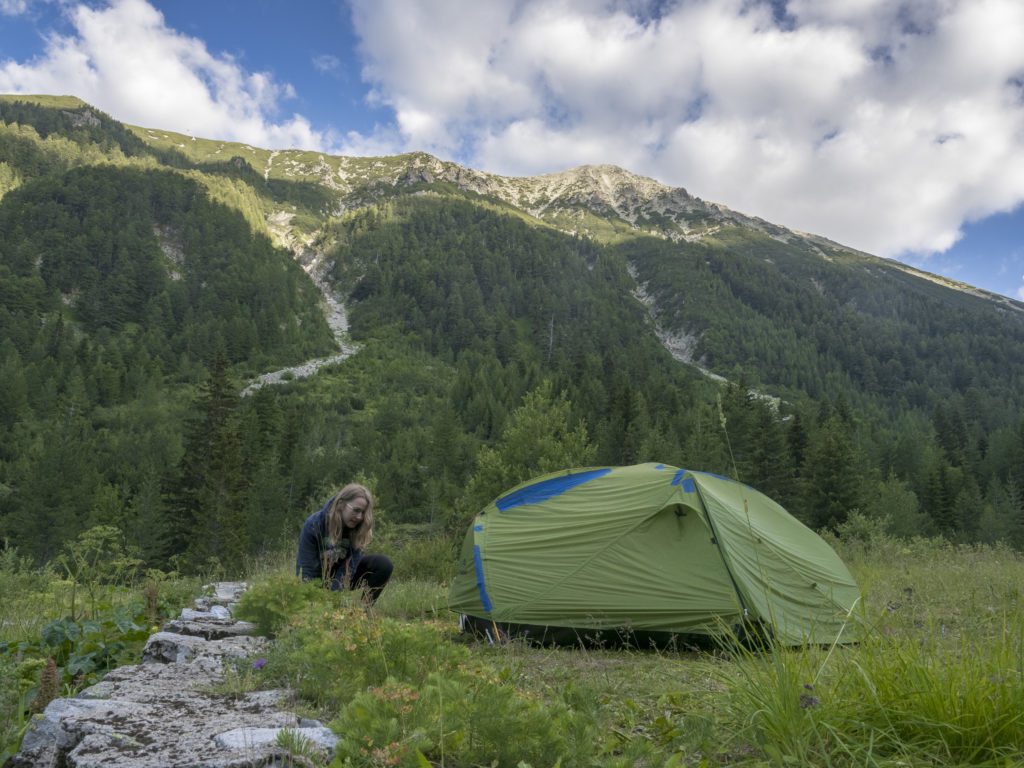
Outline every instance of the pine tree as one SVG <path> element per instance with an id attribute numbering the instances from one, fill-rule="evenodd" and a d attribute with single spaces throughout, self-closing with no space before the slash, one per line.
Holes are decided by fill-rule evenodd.
<path id="1" fill-rule="evenodd" d="M 195 404 L 197 413 L 188 428 L 185 440 L 185 452 L 179 467 L 178 481 L 173 493 L 169 548 L 172 553 L 187 553 L 190 561 L 197 565 L 216 559 L 222 566 L 237 568 L 246 550 L 250 533 L 247 527 L 244 494 L 249 482 L 244 475 L 239 430 L 235 412 L 238 406 L 238 396 L 228 377 L 224 354 L 217 354 Z"/>
<path id="2" fill-rule="evenodd" d="M 857 465 L 849 424 L 836 414 L 829 415 L 812 437 L 805 466 L 804 478 L 806 482 L 804 510 L 809 517 L 804 521 L 816 528 L 835 528 L 846 520 L 849 512 L 861 506 L 863 497 L 863 481 Z"/>
<path id="3" fill-rule="evenodd" d="M 460 517 L 452 522 L 457 531 L 463 522 L 502 492 L 537 475 L 557 470 L 592 465 L 596 455 L 596 448 L 589 442 L 585 423 L 571 423 L 571 405 L 564 394 L 555 395 L 551 383 L 546 381 L 526 395 L 521 406 L 512 412 L 496 446 L 483 448 L 478 452 L 476 468 L 459 503 Z"/>
<path id="4" fill-rule="evenodd" d="M 788 507 L 795 498 L 795 486 L 792 460 L 783 428 L 773 408 L 764 402 L 757 402 L 754 406 L 756 410 L 755 432 L 756 436 L 749 461 L 750 475 L 746 482 L 783 505 Z"/>

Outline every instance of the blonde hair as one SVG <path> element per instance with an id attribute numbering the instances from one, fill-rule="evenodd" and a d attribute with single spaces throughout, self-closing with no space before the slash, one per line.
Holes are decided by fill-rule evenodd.
<path id="1" fill-rule="evenodd" d="M 359 526 L 352 530 L 349 535 L 351 544 L 354 549 L 364 550 L 372 538 L 374 520 L 373 515 L 373 508 L 374 504 L 372 494 L 365 486 L 353 483 L 345 486 L 338 492 L 332 501 L 327 514 L 327 532 L 328 540 L 331 545 L 335 545 L 343 538 L 344 528 L 342 516 L 342 510 L 345 504 L 357 498 L 363 498 L 366 502 L 366 508 Z"/>

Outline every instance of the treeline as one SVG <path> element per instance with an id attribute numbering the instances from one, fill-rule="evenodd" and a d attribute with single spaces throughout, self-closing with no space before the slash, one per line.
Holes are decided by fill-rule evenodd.
<path id="1" fill-rule="evenodd" d="M 716 371 L 755 382 L 787 396 L 825 399 L 846 398 L 854 407 L 890 418 L 909 411 L 931 412 L 940 404 L 953 404 L 986 431 L 1019 414 L 1024 406 L 1024 390 L 1014 384 L 1024 376 L 1024 311 L 1016 311 L 918 279 L 913 279 L 882 261 L 836 253 L 829 256 L 753 232 L 729 230 L 703 243 L 668 243 L 640 238 L 617 248 L 635 266 L 662 308 L 662 324 L 700 336 L 696 353 Z"/>
<path id="2" fill-rule="evenodd" d="M 163 367 L 113 358 L 89 368 L 81 351 L 106 338 L 105 355 L 137 338 L 123 328 L 101 327 L 92 334 L 71 313 L 55 315 L 42 342 L 75 363 L 54 372 L 49 404 L 44 409 L 34 381 L 16 407 L 5 406 L 3 532 L 22 551 L 44 560 L 90 524 L 118 524 L 149 564 L 229 565 L 287 536 L 342 483 L 356 478 L 370 484 L 380 497 L 382 525 L 419 522 L 453 534 L 486 502 L 511 485 L 539 473 L 573 465 L 657 461 L 728 474 L 766 492 L 814 527 L 839 526 L 854 509 L 885 520 L 900 535 L 940 533 L 957 540 L 1008 540 L 1023 546 L 1024 421 L 1016 419 L 978 443 L 967 438 L 972 428 L 952 406 L 904 413 L 889 423 L 851 405 L 851 399 L 773 401 L 741 380 L 720 387 L 675 362 L 653 337 L 645 309 L 628 295 L 631 287 L 621 255 L 587 241 L 541 230 L 464 202 L 418 197 L 398 200 L 349 217 L 335 229 L 334 275 L 349 292 L 352 330 L 364 347 L 357 355 L 314 378 L 240 397 L 239 369 L 216 343 L 199 386 L 175 386 Z M 104 393 L 100 371 L 121 387 L 121 400 Z M 57 322 L 65 323 L 64 338 L 78 337 L 77 345 L 52 340 Z"/>
<path id="3" fill-rule="evenodd" d="M 267 238 L 253 233 L 241 216 L 211 201 L 199 185 L 174 173 L 97 167 L 77 169 L 57 177 L 44 177 L 5 196 L 0 206 L 0 282 L 3 286 L 0 327 L 6 340 L 27 351 L 38 334 L 40 317 L 59 325 L 66 314 L 87 335 L 126 330 L 137 338 L 137 344 L 167 369 L 186 369 L 195 362 L 212 359 L 214 350 L 222 346 L 230 363 L 245 361 L 261 367 L 270 360 L 296 360 L 330 349 L 330 336 L 319 305 L 319 294 L 287 253 L 274 248 Z"/>

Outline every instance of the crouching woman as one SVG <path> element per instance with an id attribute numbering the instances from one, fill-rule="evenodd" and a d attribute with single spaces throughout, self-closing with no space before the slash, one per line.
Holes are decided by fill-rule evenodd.
<path id="1" fill-rule="evenodd" d="M 388 556 L 366 554 L 365 549 L 373 535 L 373 498 L 368 489 L 358 483 L 345 486 L 318 511 L 308 517 L 301 530 L 298 546 L 296 573 L 304 580 L 316 580 L 333 590 L 361 588 L 366 603 L 373 605 L 390 579 L 394 567 Z"/>

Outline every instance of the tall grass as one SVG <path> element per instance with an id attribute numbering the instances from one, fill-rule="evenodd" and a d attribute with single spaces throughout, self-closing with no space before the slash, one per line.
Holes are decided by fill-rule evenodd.
<path id="1" fill-rule="evenodd" d="M 833 542 L 855 572 L 864 591 L 868 627 L 858 645 L 833 649 L 772 649 L 760 654 L 738 650 L 733 664 L 720 666 L 719 675 L 730 692 L 729 718 L 772 764 L 859 766 L 923 765 L 1024 765 L 1024 613 L 1019 586 L 1024 578 L 1024 560 L 1004 546 L 955 545 L 939 540 L 900 541 L 868 529 L 866 534 Z"/>
<path id="2" fill-rule="evenodd" d="M 730 718 L 773 763 L 781 765 L 793 760 L 805 765 L 879 766 L 901 764 L 940 765 L 1018 765 L 1024 756 L 1024 675 L 1020 615 L 1006 626 L 1006 634 L 978 639 L 963 636 L 952 642 L 927 626 L 917 638 L 871 635 L 857 647 L 841 649 L 827 657 L 821 649 L 775 649 L 767 653 L 739 652 L 733 664 L 718 669 L 730 693 Z"/>

